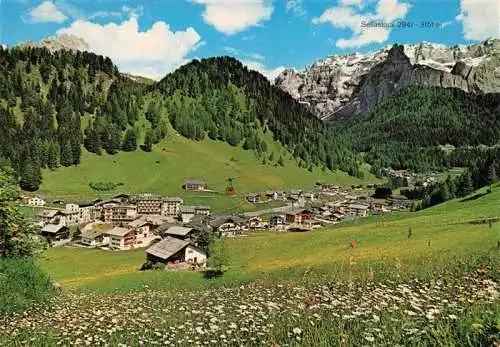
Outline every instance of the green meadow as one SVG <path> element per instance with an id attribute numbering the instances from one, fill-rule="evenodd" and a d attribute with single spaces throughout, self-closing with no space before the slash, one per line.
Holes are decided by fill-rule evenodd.
<path id="1" fill-rule="evenodd" d="M 498 186 L 492 193 L 486 194 L 484 190 L 466 201 L 453 200 L 433 208 L 413 213 L 397 213 L 356 220 L 305 233 L 256 232 L 247 237 L 223 239 L 227 271 L 221 278 L 206 279 L 199 272 L 170 272 L 160 271 L 140 272 L 139 268 L 145 260 L 145 249 L 120 252 L 74 248 L 56 248 L 48 250 L 38 257 L 37 263 L 66 289 L 71 290 L 125 291 L 141 289 L 145 284 L 153 288 L 170 289 L 215 287 L 262 280 L 271 281 L 286 281 L 305 276 L 321 276 L 329 274 L 340 280 L 347 279 L 353 276 L 362 280 L 373 277 L 381 279 L 421 276 L 431 278 L 440 272 L 455 271 L 469 271 L 485 260 L 500 271 L 500 263 L 498 243 L 500 239 L 500 222 L 474 222 L 500 217 L 500 190 Z M 356 241 L 358 247 L 350 248 L 350 240 Z M 412 232 L 409 238 L 409 227 Z"/>
<path id="2" fill-rule="evenodd" d="M 319 179 L 344 185 L 381 182 L 366 171 L 364 180 L 352 177 L 341 171 L 332 172 L 315 167 L 312 173 L 303 168 L 299 168 L 296 163 L 284 149 L 274 142 L 269 140 L 267 158 L 272 151 L 275 160 L 264 165 L 254 152 L 243 150 L 218 141 L 206 140 L 197 142 L 172 134 L 168 139 L 157 145 L 151 153 L 146 153 L 140 150 L 133 152 L 121 152 L 112 156 L 107 154 L 97 155 L 84 151 L 80 165 L 66 168 L 62 167 L 55 170 L 43 170 L 43 182 L 39 192 L 53 198 L 77 199 L 111 195 L 123 192 L 134 193 L 148 191 L 171 195 L 183 195 L 182 184 L 185 179 L 192 178 L 205 180 L 209 188 L 223 194 L 227 185 L 226 178 L 235 178 L 234 183 L 237 192 L 241 194 L 254 191 L 262 191 L 269 188 L 282 189 L 297 187 L 311 189 Z M 99 192 L 91 189 L 88 183 L 102 181 L 124 184 L 110 192 Z M 185 194 L 186 198 L 198 201 L 213 201 L 217 193 Z M 275 163 L 281 154 L 286 164 L 282 167 Z"/>

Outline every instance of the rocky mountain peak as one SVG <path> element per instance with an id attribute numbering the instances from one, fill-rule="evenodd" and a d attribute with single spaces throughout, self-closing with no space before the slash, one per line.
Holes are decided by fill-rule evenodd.
<path id="1" fill-rule="evenodd" d="M 350 117 L 366 113 L 375 105 L 398 89 L 408 85 L 423 85 L 458 88 L 468 92 L 479 93 L 500 92 L 500 40 L 491 38 L 477 45 L 457 45 L 449 47 L 445 45 L 427 42 L 411 44 L 387 46 L 376 52 L 331 56 L 317 61 L 302 71 L 288 69 L 276 78 L 275 84 L 301 102 L 307 105 L 320 119 L 332 119 Z"/>
<path id="2" fill-rule="evenodd" d="M 63 34 L 56 37 L 50 37 L 39 42 L 35 42 L 29 41 L 25 42 L 20 45 L 22 47 L 46 47 L 49 51 L 54 52 L 58 50 L 83 51 L 88 51 L 90 50 L 89 46 L 83 39 L 73 35 Z"/>

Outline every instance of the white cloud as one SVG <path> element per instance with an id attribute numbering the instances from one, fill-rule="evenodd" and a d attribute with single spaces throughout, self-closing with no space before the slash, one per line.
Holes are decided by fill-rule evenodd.
<path id="1" fill-rule="evenodd" d="M 460 14 L 455 18 L 462 23 L 464 38 L 472 40 L 482 40 L 491 37 L 500 37 L 500 2 L 497 0 L 461 0 L 460 9 Z"/>
<path id="2" fill-rule="evenodd" d="M 77 20 L 68 27 L 59 30 L 56 34 L 71 34 L 82 38 L 86 41 L 93 52 L 110 57 L 119 67 L 121 71 L 145 76 L 156 79 L 160 78 L 180 65 L 187 62 L 187 55 L 203 44 L 198 33 L 191 27 L 181 31 L 173 32 L 167 23 L 160 21 L 154 23 L 150 29 L 140 32 L 136 16 L 132 14 L 129 19 L 119 24 L 111 23 L 104 25 L 97 24 L 89 21 Z"/>
<path id="3" fill-rule="evenodd" d="M 353 0 L 343 0 L 344 3 L 352 6 L 340 6 L 329 8 L 319 17 L 313 19 L 313 24 L 329 23 L 336 28 L 349 29 L 353 32 L 350 38 L 342 38 L 336 41 L 336 46 L 340 48 L 357 48 L 372 43 L 382 43 L 388 40 L 391 30 L 389 26 L 374 26 L 373 23 L 382 24 L 380 23 L 389 24 L 398 19 L 404 18 L 412 6 L 407 3 L 399 2 L 399 0 L 378 0 L 375 12 L 362 13 L 359 8 L 355 8 L 354 5 L 359 5 L 357 1 Z"/>
<path id="4" fill-rule="evenodd" d="M 265 60 L 265 56 L 264 56 L 261 54 L 253 52 L 249 52 L 251 53 L 247 53 L 248 56 L 253 59 L 258 60 Z"/>
<path id="5" fill-rule="evenodd" d="M 232 47 L 227 46 L 223 48 L 225 51 L 234 56 L 237 56 L 241 54 L 241 50 L 238 49 L 233 47 Z"/>
<path id="6" fill-rule="evenodd" d="M 68 17 L 64 13 L 60 11 L 52 1 L 44 1 L 39 5 L 29 9 L 25 16 L 22 18 L 26 21 L 32 23 L 52 22 L 59 23 L 63 23 Z"/>
<path id="7" fill-rule="evenodd" d="M 302 4 L 302 0 L 287 0 L 286 6 L 285 8 L 286 12 L 290 11 L 295 15 L 299 17 L 304 17 L 307 13 L 303 7 Z"/>
<path id="8" fill-rule="evenodd" d="M 344 6 L 356 6 L 361 8 L 364 7 L 364 0 L 340 0 L 339 3 L 339 5 Z"/>
<path id="9" fill-rule="evenodd" d="M 274 68 L 269 68 L 265 66 L 261 62 L 249 60 L 244 60 L 241 62 L 249 68 L 249 69 L 254 70 L 259 72 L 263 75 L 273 84 L 275 79 L 284 69 L 285 71 L 285 67 L 281 66 Z"/>
<path id="10" fill-rule="evenodd" d="M 28 10 L 22 17 L 24 21 L 29 23 L 52 22 L 61 23 L 70 18 L 74 20 L 91 20 L 97 18 L 105 18 L 112 17 L 119 18 L 128 17 L 132 15 L 138 16 L 142 14 L 143 10 L 142 6 L 134 7 L 122 6 L 120 10 L 112 11 L 99 10 L 92 13 L 87 13 L 79 7 L 64 0 L 55 0 L 53 1 L 45 1 L 39 5 Z"/>
<path id="11" fill-rule="evenodd" d="M 451 21 L 446 21 L 441 24 L 441 28 L 444 28 L 448 26 L 453 24 L 453 22 Z"/>
<path id="12" fill-rule="evenodd" d="M 254 52 L 246 52 L 240 49 L 235 48 L 233 47 L 227 46 L 223 48 L 223 49 L 231 55 L 235 57 L 244 57 L 249 58 L 253 60 L 265 60 L 265 56 L 261 54 Z"/>
<path id="13" fill-rule="evenodd" d="M 205 22 L 215 27 L 219 31 L 231 35 L 244 30 L 251 26 L 259 25 L 263 21 L 269 20 L 273 11 L 273 5 L 267 0 L 240 0 L 236 1 L 232 0 L 190 0 L 196 3 L 205 5 L 205 9 L 203 16 Z"/>

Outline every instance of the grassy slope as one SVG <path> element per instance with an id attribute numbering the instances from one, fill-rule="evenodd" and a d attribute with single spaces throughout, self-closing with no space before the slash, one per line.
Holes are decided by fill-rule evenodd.
<path id="1" fill-rule="evenodd" d="M 344 185 L 364 182 L 341 172 L 333 173 L 316 168 L 312 173 L 297 166 L 295 162 L 284 156 L 286 162 L 284 168 L 271 165 L 263 165 L 253 152 L 243 150 L 218 141 L 205 140 L 200 142 L 192 141 L 177 135 L 172 134 L 167 140 L 157 145 L 152 153 L 146 153 L 140 150 L 128 153 L 121 152 L 113 156 L 105 154 L 98 156 L 84 151 L 80 165 L 76 167 L 60 168 L 54 171 L 44 170 L 44 180 L 39 192 L 53 198 L 57 197 L 72 200 L 84 199 L 97 196 L 113 195 L 119 192 L 137 192 L 150 191 L 170 195 L 183 195 L 186 199 L 186 203 L 203 203 L 211 205 L 216 209 L 249 209 L 251 206 L 243 206 L 241 197 L 231 198 L 220 196 L 214 199 L 215 194 L 182 194 L 182 181 L 187 178 L 196 178 L 205 180 L 210 188 L 220 192 L 224 192 L 227 177 L 237 177 L 235 184 L 237 191 L 242 194 L 253 191 L 262 191 L 268 188 L 290 188 L 294 187 L 311 189 L 317 180 L 325 180 Z M 110 194 L 94 192 L 88 185 L 93 181 L 102 181 L 123 182 L 124 186 L 118 188 Z M 275 143 L 268 141 L 270 148 L 267 155 L 273 151 L 276 160 L 284 150 Z M 364 183 L 379 181 L 366 172 Z"/>
<path id="2" fill-rule="evenodd" d="M 384 279 L 401 275 L 421 275 L 426 272 L 446 271 L 446 267 L 454 258 L 467 259 L 487 255 L 498 261 L 497 241 L 500 237 L 500 224 L 495 222 L 490 230 L 488 224 L 470 224 L 470 220 L 500 216 L 500 186 L 493 193 L 465 202 L 454 200 L 433 208 L 415 213 L 401 213 L 379 217 L 372 217 L 309 233 L 257 233 L 245 238 L 225 239 L 230 269 L 222 278 L 207 280 L 197 273 L 137 272 L 144 259 L 144 249 L 125 252 L 61 248 L 48 250 L 38 260 L 39 265 L 67 288 L 82 288 L 104 290 L 122 290 L 139 289 L 145 284 L 160 288 L 194 288 L 232 284 L 259 279 L 282 280 L 294 278 L 309 271 L 336 273 L 340 279 L 351 273 L 349 263 L 356 262 L 357 276 L 363 277 L 372 272 Z M 351 239 L 358 241 L 359 247 L 351 250 L 348 245 Z M 413 235 L 409 240 L 407 236 L 410 225 Z"/>

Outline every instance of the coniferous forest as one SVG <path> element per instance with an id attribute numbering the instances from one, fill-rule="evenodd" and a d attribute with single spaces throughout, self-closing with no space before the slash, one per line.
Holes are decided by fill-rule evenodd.
<path id="1" fill-rule="evenodd" d="M 376 107 L 370 114 L 351 121 L 332 125 L 323 123 L 289 95 L 271 84 L 264 76 L 247 68 L 235 58 L 223 57 L 195 60 L 163 78 L 160 82 L 147 86 L 122 75 L 110 59 L 92 53 L 61 51 L 51 53 L 45 48 L 0 48 L 0 161 L 11 165 L 19 177 L 23 189 L 35 191 L 42 181 L 42 168 L 54 169 L 60 166 L 79 165 L 83 149 L 96 154 L 141 150 L 148 152 L 166 136 L 169 125 L 185 137 L 198 141 L 208 137 L 264 155 L 268 149 L 265 138 L 270 136 L 284 146 L 304 169 L 316 166 L 331 170 L 341 170 L 360 178 L 362 160 L 370 163 L 373 174 L 381 175 L 384 168 L 407 169 L 418 171 L 439 170 L 454 166 L 466 166 L 476 173 L 486 172 L 491 165 L 500 173 L 498 144 L 500 137 L 500 99 L 498 95 L 477 96 L 450 89 L 415 87 L 405 88 Z M 455 146 L 452 150 L 441 148 L 448 144 Z"/>

